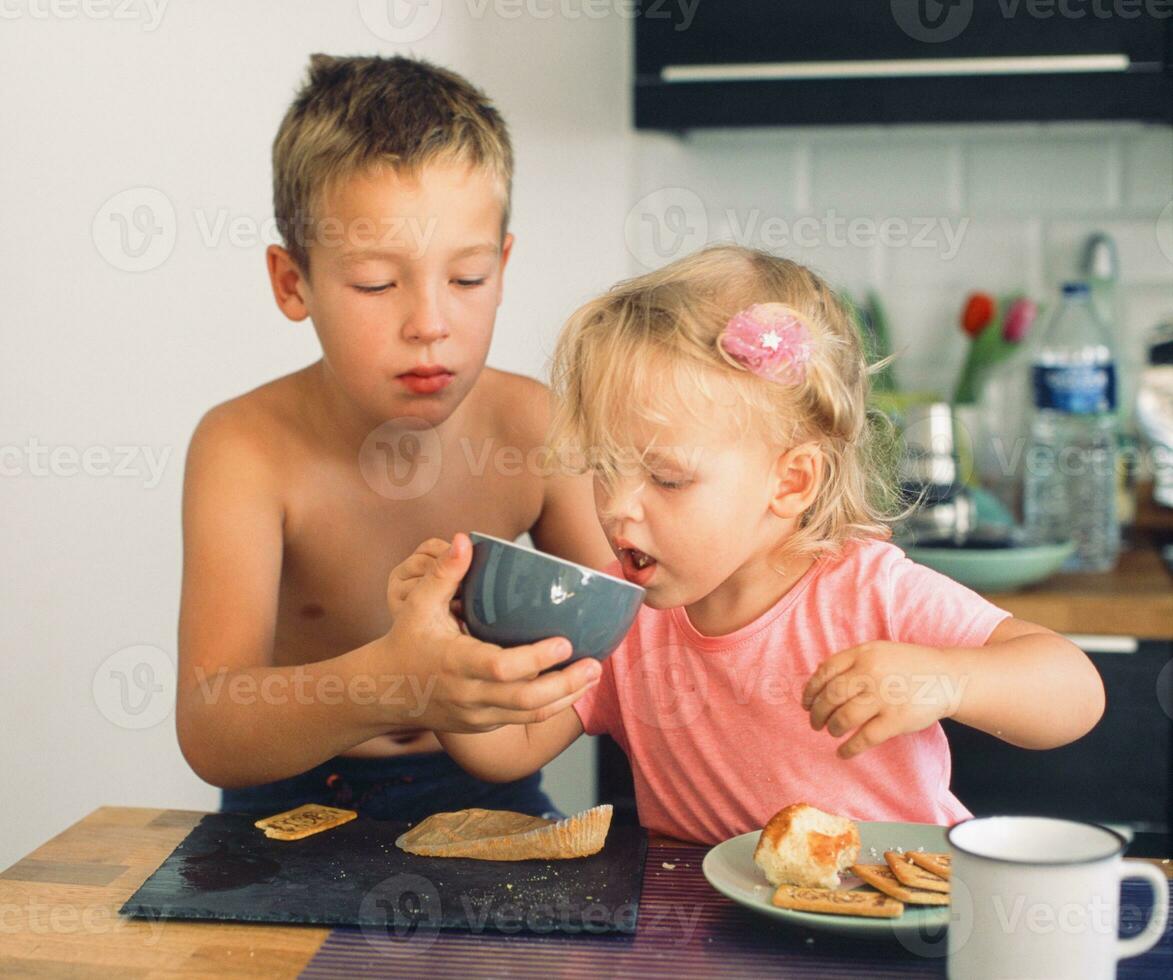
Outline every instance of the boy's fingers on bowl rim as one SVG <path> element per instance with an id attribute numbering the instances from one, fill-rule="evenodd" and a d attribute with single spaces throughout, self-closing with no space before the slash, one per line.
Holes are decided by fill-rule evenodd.
<path id="1" fill-rule="evenodd" d="M 557 637 L 518 647 L 504 648 L 487 644 L 478 665 L 477 674 L 482 680 L 500 683 L 518 682 L 535 676 L 545 669 L 566 659 L 573 652 L 569 641 Z"/>
<path id="2" fill-rule="evenodd" d="M 528 714 L 544 709 L 555 709 L 567 706 L 572 703 L 592 684 L 598 680 L 598 673 L 589 674 L 589 668 L 576 663 L 567 668 L 548 673 L 534 679 L 515 682 L 508 685 L 506 691 L 498 692 L 499 697 L 510 702 L 507 709 Z"/>

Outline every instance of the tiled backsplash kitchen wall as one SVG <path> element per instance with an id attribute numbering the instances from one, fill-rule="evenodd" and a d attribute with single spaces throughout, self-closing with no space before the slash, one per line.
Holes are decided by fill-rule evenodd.
<path id="1" fill-rule="evenodd" d="M 1120 254 L 1120 351 L 1134 367 L 1141 355 L 1140 338 L 1161 318 L 1173 315 L 1173 129 L 1132 124 L 1044 125 L 697 131 L 681 137 L 639 133 L 636 164 L 639 202 L 628 222 L 628 241 L 645 265 L 668 260 L 706 241 L 732 239 L 770 249 L 804 262 L 857 295 L 875 287 L 886 303 L 895 345 L 905 349 L 896 370 L 902 386 L 950 391 L 966 343 L 956 323 L 965 293 L 977 288 L 998 294 L 1022 290 L 1043 301 L 1054 301 L 1059 281 L 1076 274 L 1083 241 L 1098 229 L 1115 237 Z"/>

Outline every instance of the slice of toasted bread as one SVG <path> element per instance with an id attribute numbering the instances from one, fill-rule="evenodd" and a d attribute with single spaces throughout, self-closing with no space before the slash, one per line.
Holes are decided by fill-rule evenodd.
<path id="1" fill-rule="evenodd" d="M 884 857 L 889 869 L 901 883 L 911 888 L 947 893 L 950 891 L 950 881 L 932 873 L 913 863 L 907 854 L 893 851 L 885 851 Z"/>
<path id="2" fill-rule="evenodd" d="M 837 915 L 892 918 L 902 915 L 904 906 L 901 902 L 884 895 L 866 891 L 851 891 L 788 885 L 780 885 L 774 893 L 771 903 L 780 908 Z"/>
<path id="3" fill-rule="evenodd" d="M 826 813 L 806 803 L 796 803 L 785 807 L 773 816 L 763 829 L 754 851 L 753 860 L 773 885 L 790 884 L 811 887 L 835 888 L 839 883 L 839 874 L 858 859 L 860 844 L 858 828 L 849 818 Z"/>
<path id="4" fill-rule="evenodd" d="M 886 865 L 857 865 L 852 866 L 851 871 L 863 881 L 882 892 L 907 904 L 922 905 L 948 905 L 951 897 L 947 894 L 909 887 L 900 882 Z"/>
<path id="5" fill-rule="evenodd" d="M 430 857 L 456 857 L 505 861 L 540 859 L 567 859 L 588 856 L 602 850 L 610 825 L 613 806 L 604 804 L 557 822 L 518 813 L 474 808 L 451 813 L 436 813 L 403 834 L 396 841 L 397 846 L 410 853 Z"/>
<path id="6" fill-rule="evenodd" d="M 939 877 L 948 880 L 951 876 L 951 855 L 947 853 L 936 853 L 912 851 L 905 854 L 914 864 Z"/>

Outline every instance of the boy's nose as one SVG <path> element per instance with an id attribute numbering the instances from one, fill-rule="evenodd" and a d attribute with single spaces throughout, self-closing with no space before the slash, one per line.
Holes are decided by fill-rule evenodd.
<path id="1" fill-rule="evenodd" d="M 413 306 L 404 324 L 403 335 L 408 342 L 417 344 L 428 345 L 441 341 L 449 336 L 449 330 L 436 300 L 422 292 L 415 297 Z"/>

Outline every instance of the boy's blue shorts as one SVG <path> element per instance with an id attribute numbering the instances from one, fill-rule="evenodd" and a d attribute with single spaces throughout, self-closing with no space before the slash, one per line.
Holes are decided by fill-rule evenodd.
<path id="1" fill-rule="evenodd" d="M 336 757 L 298 776 L 252 787 L 222 790 L 221 811 L 269 816 L 309 802 L 352 809 L 372 818 L 414 823 L 436 812 L 448 812 L 473 807 L 509 810 L 536 816 L 562 817 L 541 789 L 541 772 L 510 783 L 488 783 L 467 774 L 444 752 L 434 752 L 382 758 Z"/>

